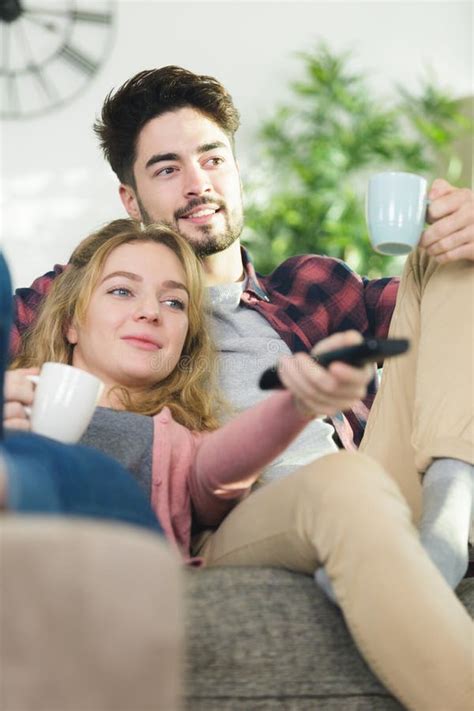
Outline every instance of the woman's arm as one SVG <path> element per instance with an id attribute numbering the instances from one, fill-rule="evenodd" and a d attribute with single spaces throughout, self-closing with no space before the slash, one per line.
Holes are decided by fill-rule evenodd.
<path id="1" fill-rule="evenodd" d="M 216 431 L 201 435 L 197 450 L 193 469 L 190 476 L 189 487 L 194 510 L 200 523 L 204 525 L 217 525 L 236 502 L 248 493 L 260 474 L 261 469 L 281 453 L 308 423 L 312 419 L 297 410 L 292 395 L 285 390 L 274 394 L 262 402 L 244 412 Z"/>
<path id="2" fill-rule="evenodd" d="M 280 454 L 308 423 L 311 419 L 346 410 L 366 395 L 367 387 L 374 374 L 374 367 L 368 364 L 362 368 L 355 368 L 340 362 L 334 362 L 326 369 L 317 364 L 308 354 L 300 353 L 280 359 L 279 376 L 287 391 L 276 393 L 264 401 L 242 413 L 217 431 L 201 436 L 189 482 L 190 494 L 198 521 L 204 525 L 217 525 L 236 501 L 246 495 L 258 477 L 260 470 Z M 363 339 L 356 331 L 345 331 L 331 336 L 318 343 L 312 352 L 317 353 L 357 343 Z"/>

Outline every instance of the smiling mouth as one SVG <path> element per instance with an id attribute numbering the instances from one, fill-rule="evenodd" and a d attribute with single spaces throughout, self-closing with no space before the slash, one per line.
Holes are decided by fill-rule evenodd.
<path id="1" fill-rule="evenodd" d="M 221 211 L 221 208 L 211 208 L 203 207 L 179 218 L 180 219 L 199 224 L 208 221 Z"/>
<path id="2" fill-rule="evenodd" d="M 155 351 L 161 349 L 161 346 L 153 341 L 137 337 L 126 337 L 121 339 L 133 346 L 142 350 Z"/>

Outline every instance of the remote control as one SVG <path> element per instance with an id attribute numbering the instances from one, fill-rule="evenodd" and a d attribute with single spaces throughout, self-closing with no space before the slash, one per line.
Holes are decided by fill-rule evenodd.
<path id="1" fill-rule="evenodd" d="M 356 367 L 360 367 L 369 362 L 380 362 L 387 358 L 402 354 L 408 350 L 409 344 L 408 339 L 383 339 L 369 338 L 356 345 L 341 348 L 311 356 L 315 362 L 324 367 L 328 367 L 331 362 L 338 361 L 343 362 Z M 283 388 L 275 366 L 266 370 L 262 375 L 259 384 L 261 389 L 270 389 Z"/>

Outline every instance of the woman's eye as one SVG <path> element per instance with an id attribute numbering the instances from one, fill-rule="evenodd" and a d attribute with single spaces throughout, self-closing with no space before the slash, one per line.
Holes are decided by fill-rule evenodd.
<path id="1" fill-rule="evenodd" d="M 112 289 L 106 293 L 118 296 L 127 296 L 132 295 L 132 293 L 129 289 L 122 287 L 117 287 L 113 289 Z"/>
<path id="2" fill-rule="evenodd" d="M 180 310 L 185 310 L 185 306 L 184 302 L 179 299 L 172 298 L 168 298 L 163 301 L 163 303 L 170 305 L 173 309 Z"/>

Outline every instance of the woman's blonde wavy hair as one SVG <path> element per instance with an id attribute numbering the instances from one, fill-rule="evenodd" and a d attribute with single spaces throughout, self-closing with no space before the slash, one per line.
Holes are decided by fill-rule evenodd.
<path id="1" fill-rule="evenodd" d="M 69 343 L 66 335 L 69 327 L 73 322 L 79 325 L 84 323 L 91 298 L 107 258 L 119 245 L 132 242 L 152 242 L 166 246 L 177 256 L 184 269 L 189 292 L 188 331 L 180 360 L 174 370 L 162 381 L 142 389 L 130 391 L 124 387 L 118 387 L 117 391 L 124 409 L 143 415 L 154 415 L 165 406 L 169 407 L 175 419 L 186 427 L 196 430 L 216 429 L 219 425 L 218 417 L 225 406 L 217 386 L 217 371 L 216 354 L 210 338 L 205 307 L 205 295 L 200 263 L 185 240 L 169 227 L 161 224 L 152 224 L 143 229 L 138 223 L 128 219 L 118 219 L 108 224 L 82 241 L 73 253 L 65 271 L 55 280 L 36 321 L 23 338 L 22 348 L 12 367 L 40 367 L 44 362 L 51 361 L 71 364 L 74 346 Z"/>

